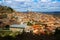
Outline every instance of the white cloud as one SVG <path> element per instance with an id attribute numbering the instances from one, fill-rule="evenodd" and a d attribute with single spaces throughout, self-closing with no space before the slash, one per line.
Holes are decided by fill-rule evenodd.
<path id="1" fill-rule="evenodd" d="M 54 1 L 51 3 L 56 3 L 58 1 Z"/>
<path id="2" fill-rule="evenodd" d="M 3 2 L 12 3 L 12 1 L 10 0 L 6 0 Z"/>
<path id="3" fill-rule="evenodd" d="M 5 1 L 8 3 L 12 3 L 12 1 Z"/>
<path id="4" fill-rule="evenodd" d="M 49 2 L 53 0 L 51 0 L 41 0 L 41 2 Z"/>
<path id="5" fill-rule="evenodd" d="M 25 1 L 32 1 L 30 0 L 13 0 L 16 1 L 20 1 L 18 2 Z"/>
<path id="6" fill-rule="evenodd" d="M 47 2 L 49 0 L 41 0 L 41 2 Z"/>
<path id="7" fill-rule="evenodd" d="M 34 2 L 33 0 L 12 0 L 12 3 L 11 2 L 11 1 L 6 1 L 6 2 L 11 4 L 10 6 L 15 9 L 17 9 L 18 12 L 19 10 L 22 11 L 26 11 L 28 7 L 29 11 L 33 10 L 31 11 L 52 11 L 57 9 L 58 11 L 59 8 L 56 8 L 59 6 L 60 7 L 59 5 L 60 5 L 60 1 L 59 3 L 55 1 L 51 2 L 51 0 L 38 0 L 38 2 Z M 24 4 L 20 4 L 21 2 L 24 2 Z M 19 3 L 19 2 L 20 2 L 20 3 Z"/>
<path id="8" fill-rule="evenodd" d="M 1 0 L 0 2 L 1 4 Z"/>
<path id="9" fill-rule="evenodd" d="M 17 1 L 26 1 L 24 0 L 14 0 Z"/>

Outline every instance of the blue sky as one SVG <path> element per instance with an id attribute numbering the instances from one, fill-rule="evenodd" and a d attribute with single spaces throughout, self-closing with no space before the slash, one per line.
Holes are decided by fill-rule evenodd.
<path id="1" fill-rule="evenodd" d="M 3 5 L 5 5 L 11 7 L 17 11 L 24 12 L 28 10 L 31 11 L 44 12 L 51 12 L 56 11 L 60 11 L 60 0 L 0 0 L 0 4 Z"/>

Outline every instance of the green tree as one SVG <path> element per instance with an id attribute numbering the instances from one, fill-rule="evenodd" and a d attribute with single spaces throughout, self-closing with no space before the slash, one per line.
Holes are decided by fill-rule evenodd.
<path id="1" fill-rule="evenodd" d="M 33 24 L 29 22 L 27 22 L 28 27 L 29 26 L 32 26 Z"/>
<path id="2" fill-rule="evenodd" d="M 1 6 L 0 4 L 0 13 L 12 13 L 14 11 L 11 7 L 5 6 Z"/>
<path id="3" fill-rule="evenodd" d="M 3 14 L 3 16 L 2 14 L 3 18 L 7 18 L 7 14 Z"/>

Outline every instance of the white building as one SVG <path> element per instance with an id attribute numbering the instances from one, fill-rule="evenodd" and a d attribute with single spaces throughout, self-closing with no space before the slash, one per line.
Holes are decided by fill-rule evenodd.
<path id="1" fill-rule="evenodd" d="M 32 30 L 31 26 L 27 26 L 27 24 L 22 22 L 21 23 L 20 25 L 16 24 L 10 25 L 10 30 L 14 32 L 18 31 L 22 32 L 24 30 L 26 32 L 30 32 Z"/>
<path id="2" fill-rule="evenodd" d="M 23 31 L 23 28 L 24 30 L 27 25 L 25 24 L 21 24 L 19 25 L 17 24 L 12 24 L 14 25 L 10 25 L 10 30 L 14 32 L 17 31 Z"/>

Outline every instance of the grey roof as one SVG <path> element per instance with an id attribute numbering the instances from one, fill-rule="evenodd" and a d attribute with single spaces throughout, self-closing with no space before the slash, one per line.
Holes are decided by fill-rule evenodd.
<path id="1" fill-rule="evenodd" d="M 28 25 L 25 24 L 23 24 L 17 25 L 19 24 L 14 24 L 9 26 L 12 28 L 24 28 Z"/>

